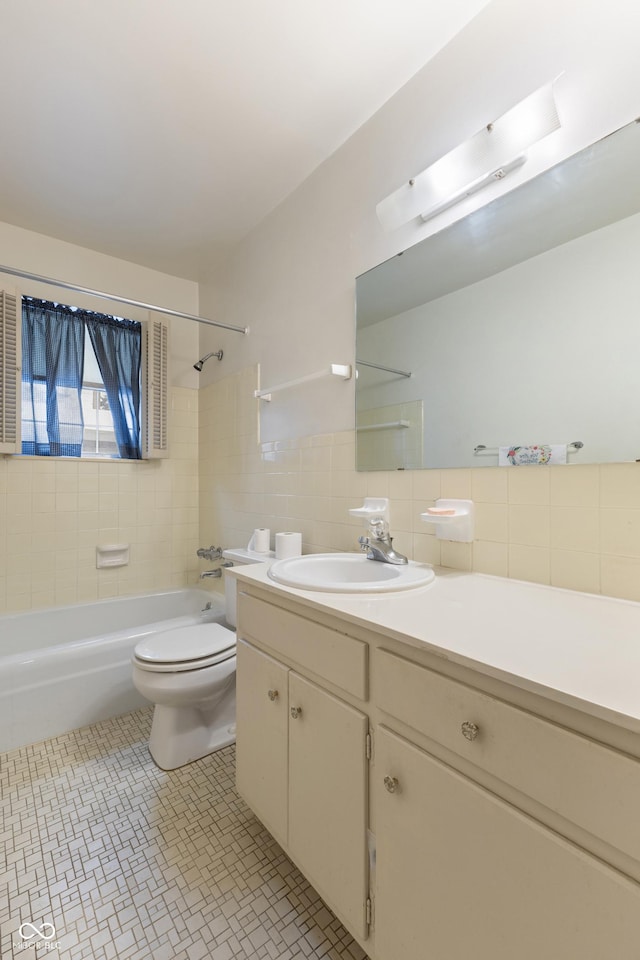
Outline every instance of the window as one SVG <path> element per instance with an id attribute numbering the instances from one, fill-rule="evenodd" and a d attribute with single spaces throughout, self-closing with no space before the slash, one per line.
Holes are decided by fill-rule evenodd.
<path id="1" fill-rule="evenodd" d="M 102 440 L 102 456 L 132 459 L 141 459 L 140 401 L 141 323 L 84 310 L 54 302 L 25 297 L 22 302 L 22 453 L 43 456 L 68 456 L 99 455 Z M 93 411 L 95 391 L 107 395 L 107 409 Z M 86 413 L 89 421 L 85 430 Z"/>
<path id="2" fill-rule="evenodd" d="M 165 321 L 155 316 L 143 323 L 26 296 L 22 300 L 22 323 L 17 315 L 20 299 L 5 291 L 0 293 L 0 453 L 21 453 L 39 456 L 98 457 L 132 459 L 167 456 L 168 327 Z"/>

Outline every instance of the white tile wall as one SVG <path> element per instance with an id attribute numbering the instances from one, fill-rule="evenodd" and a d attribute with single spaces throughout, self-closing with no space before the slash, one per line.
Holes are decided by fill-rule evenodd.
<path id="1" fill-rule="evenodd" d="M 392 530 L 397 548 L 416 560 L 640 600 L 640 466 L 634 463 L 560 468 L 501 468 L 356 473 L 354 431 L 301 437 L 297 440 L 260 443 L 256 367 L 251 367 L 203 389 L 172 388 L 171 459 L 141 462 L 48 460 L 43 458 L 0 458 L 0 611 L 8 612 L 79 602 L 196 582 L 199 568 L 195 551 L 200 544 L 245 545 L 255 526 L 302 531 L 304 551 L 355 550 L 362 525 L 348 516 L 349 507 L 360 504 L 365 495 L 391 498 Z M 473 498 L 477 508 L 476 540 L 471 546 L 438 541 L 418 516 L 439 497 Z M 128 567 L 97 571 L 94 564 L 97 543 L 130 542 L 131 558 Z"/>
<path id="2" fill-rule="evenodd" d="M 257 383 L 257 368 L 252 367 L 200 391 L 200 540 L 244 546 L 255 526 L 269 526 L 273 532 L 290 529 L 303 531 L 303 551 L 355 550 L 362 525 L 348 517 L 348 508 L 359 505 L 365 495 L 390 497 L 392 528 L 397 548 L 413 559 L 640 601 L 640 464 L 631 463 L 594 466 L 499 468 L 356 473 L 353 431 L 304 437 L 294 441 L 259 443 L 258 402 L 252 399 Z M 474 498 L 477 510 L 476 541 L 469 545 L 438 541 L 418 516 L 439 497 Z"/>
<path id="3" fill-rule="evenodd" d="M 197 570 L 198 504 L 198 391 L 173 387 L 171 397 L 170 435 L 171 458 L 157 461 L 97 461 L 18 457 L 0 458 L 0 611 L 8 612 L 83 602 L 123 594 L 131 594 L 194 582 Z M 128 542 L 131 546 L 129 565 L 121 568 L 96 570 L 95 551 L 97 544 Z"/>

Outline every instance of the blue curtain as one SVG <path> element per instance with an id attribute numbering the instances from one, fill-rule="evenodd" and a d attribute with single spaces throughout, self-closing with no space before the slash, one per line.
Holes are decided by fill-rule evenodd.
<path id="1" fill-rule="evenodd" d="M 113 420 L 120 458 L 141 459 L 140 428 L 140 372 L 141 350 L 141 324 L 135 321 L 121 320 L 103 315 L 85 314 L 85 320 L 103 379 Z"/>
<path id="2" fill-rule="evenodd" d="M 44 456 L 81 456 L 84 425 L 81 400 L 85 329 L 82 317 L 68 307 L 47 301 L 23 298 L 22 391 L 23 453 Z"/>

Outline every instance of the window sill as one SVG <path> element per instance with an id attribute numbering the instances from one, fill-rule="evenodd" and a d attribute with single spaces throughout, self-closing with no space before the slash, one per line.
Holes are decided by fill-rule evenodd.
<path id="1" fill-rule="evenodd" d="M 149 459 L 142 459 L 138 458 L 134 459 L 103 457 L 82 457 L 60 456 L 43 456 L 5 453 L 1 455 L 4 459 L 16 459 L 43 462 L 62 462 L 112 464 L 112 463 L 133 464 L 155 462 Z"/>

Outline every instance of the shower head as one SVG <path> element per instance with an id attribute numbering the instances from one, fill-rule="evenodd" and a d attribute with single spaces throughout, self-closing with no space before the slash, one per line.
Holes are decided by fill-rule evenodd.
<path id="1" fill-rule="evenodd" d="M 196 371 L 201 372 L 205 362 L 212 357 L 216 357 L 220 361 L 223 357 L 223 350 L 220 350 L 216 352 L 211 352 L 207 354 L 193 365 Z"/>

